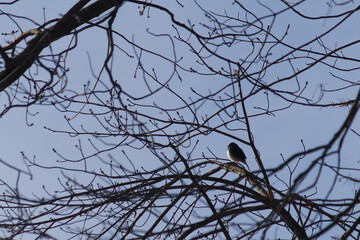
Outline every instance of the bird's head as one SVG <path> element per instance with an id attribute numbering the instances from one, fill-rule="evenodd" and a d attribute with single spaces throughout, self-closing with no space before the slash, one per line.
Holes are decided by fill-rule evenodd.
<path id="1" fill-rule="evenodd" d="M 231 146 L 236 146 L 237 144 L 233 142 L 231 142 L 228 146 L 228 148 L 233 147 Z"/>

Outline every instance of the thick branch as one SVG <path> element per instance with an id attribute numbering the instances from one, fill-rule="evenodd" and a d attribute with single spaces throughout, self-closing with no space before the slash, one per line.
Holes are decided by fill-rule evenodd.
<path id="1" fill-rule="evenodd" d="M 83 9 L 82 8 L 91 0 L 81 0 L 72 8 L 53 26 L 46 30 L 40 32 L 31 40 L 29 42 L 23 51 L 13 58 L 9 60 L 5 70 L 0 73 L 0 92 L 6 89 L 10 85 L 23 75 L 26 70 L 35 62 L 42 50 L 58 39 L 67 35 L 78 27 L 103 13 L 118 4 L 121 5 L 124 1 L 112 0 L 100 0 Z"/>
<path id="2" fill-rule="evenodd" d="M 269 200 L 268 194 L 265 190 L 261 185 L 260 182 L 264 182 L 263 181 L 251 173 L 240 167 L 233 164 L 222 164 L 216 161 L 211 161 L 217 164 L 222 168 L 228 171 L 234 172 L 240 176 L 245 177 L 248 182 L 256 189 L 257 189 L 260 194 L 265 197 L 263 200 L 259 198 L 265 205 L 270 207 L 292 231 L 296 235 L 298 239 L 304 240 L 309 239 L 306 234 L 305 230 L 297 223 L 288 211 L 284 208 L 283 204 L 280 204 L 278 200 Z"/>

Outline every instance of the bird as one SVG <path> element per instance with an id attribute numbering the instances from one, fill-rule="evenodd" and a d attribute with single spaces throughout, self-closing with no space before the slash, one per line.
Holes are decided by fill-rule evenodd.
<path id="1" fill-rule="evenodd" d="M 240 162 L 246 165 L 249 170 L 249 167 L 246 162 L 246 157 L 243 151 L 236 143 L 232 142 L 228 145 L 227 150 L 227 155 L 229 159 L 230 160 L 234 162 Z"/>

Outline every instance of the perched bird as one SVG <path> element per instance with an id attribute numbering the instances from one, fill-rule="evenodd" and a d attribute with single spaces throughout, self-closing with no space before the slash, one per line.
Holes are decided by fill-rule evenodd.
<path id="1" fill-rule="evenodd" d="M 230 160 L 234 162 L 240 162 L 246 165 L 248 169 L 250 169 L 249 168 L 246 162 L 246 157 L 243 151 L 236 143 L 232 142 L 228 145 L 227 150 L 227 155 Z"/>

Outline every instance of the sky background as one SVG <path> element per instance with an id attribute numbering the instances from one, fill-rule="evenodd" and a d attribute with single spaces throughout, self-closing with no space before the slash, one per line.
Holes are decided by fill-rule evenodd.
<path id="1" fill-rule="evenodd" d="M 28 110 L 34 117 L 27 115 L 24 108 L 13 108 L 0 119 L 0 147 L 0 159 L 27 172 L 22 153 L 40 163 L 51 166 L 61 159 L 52 149 L 69 159 L 80 159 L 81 155 L 76 146 L 82 145 L 85 153 L 90 154 L 95 150 L 88 143 L 89 136 L 81 137 L 55 133 L 44 128 L 60 130 L 69 129 L 62 113 L 57 111 L 51 106 L 32 106 Z M 283 111 L 276 112 L 272 115 L 264 115 L 250 119 L 256 145 L 262 157 L 266 168 L 274 167 L 282 163 L 281 153 L 285 159 L 303 150 L 301 138 L 308 149 L 327 143 L 341 125 L 349 112 L 350 107 L 310 108 L 297 105 Z M 177 52 L 175 57 L 172 51 L 172 43 L 167 36 L 155 37 L 147 32 L 175 35 L 168 16 L 152 9 L 140 17 L 137 4 L 126 3 L 120 9 L 114 25 L 126 38 L 147 49 L 164 54 L 171 59 L 183 57 L 182 65 L 189 66 L 196 64 L 194 59 L 185 45 L 175 41 Z M 68 55 L 67 65 L 69 69 L 67 89 L 81 89 L 86 82 L 94 83 L 94 74 L 98 76 L 105 57 L 107 44 L 105 32 L 98 29 L 90 29 L 80 33 L 78 47 Z M 331 28 L 339 19 L 328 19 L 324 21 L 305 20 L 289 12 L 277 17 L 272 30 L 274 34 L 282 35 L 289 23 L 290 28 L 284 41 L 294 46 L 299 46 Z M 47 20 L 61 16 L 73 5 L 75 1 L 36 0 L 38 1 L 22 1 L 12 6 L 1 6 L 2 11 L 25 16 L 40 24 Z M 136 96 L 140 96 L 147 91 L 141 73 L 136 70 L 138 60 L 119 54 L 113 65 L 113 72 L 126 91 Z M 228 80 L 213 76 L 196 76 L 184 73 L 181 81 L 171 81 L 171 86 L 186 99 L 195 97 L 190 88 L 196 89 L 201 93 L 205 94 L 222 86 Z M 25 194 L 37 193 L 42 194 L 44 184 L 48 190 L 59 188 L 60 171 L 55 169 L 43 170 L 32 168 L 33 180 L 23 175 L 20 189 Z M 300 81 L 302 85 L 306 80 L 310 83 L 303 94 L 316 100 L 320 97 L 319 84 L 330 90 L 344 84 L 334 80 L 327 67 L 320 65 L 302 74 Z M 199 137 L 199 146 L 192 154 L 192 158 L 213 157 L 208 148 L 219 158 L 226 159 L 226 147 L 233 139 L 214 133 Z M 326 46 L 333 48 L 360 39 L 360 32 L 353 29 L 360 21 L 360 16 L 356 14 L 351 17 L 338 29 L 321 39 Z M 103 154 L 105 158 L 117 158 L 122 164 L 130 166 L 121 151 L 124 150 L 137 168 L 153 169 L 161 164 L 155 157 L 140 151 L 124 147 L 120 147 L 110 153 Z M 201 10 L 194 2 L 187 2 L 182 9 L 169 0 L 168 8 L 176 10 L 176 20 L 186 23 L 189 18 L 196 28 L 201 29 L 199 22 L 207 22 Z M 342 12 L 360 2 L 356 1 L 350 5 L 329 8 L 330 1 L 307 1 L 297 9 L 308 16 L 327 15 L 331 9 L 331 14 Z M 351 167 L 360 162 L 360 138 L 353 133 L 349 133 L 341 153 L 343 167 Z M 145 53 L 143 61 L 148 69 L 157 68 L 159 78 L 164 79 L 171 77 L 171 64 Z M 325 104 L 333 101 L 354 99 L 359 87 L 353 87 L 339 92 L 329 92 L 320 101 Z M 266 108 L 266 94 L 258 94 L 246 101 L 249 114 L 259 113 L 258 107 Z M 287 76 L 293 73 L 288 63 L 283 63 L 268 72 L 265 81 Z M 217 1 L 197 1 L 201 5 L 223 14 L 223 9 L 228 8 L 228 14 L 236 14 L 230 10 L 231 0 L 221 4 Z M 13 169 L 0 165 L 0 178 L 10 184 L 15 184 L 17 176 Z M 80 116 L 71 121 L 76 125 L 83 125 L 88 129 L 99 129 L 97 120 Z M 19 28 L 7 17 L 0 14 L 0 32 L 7 33 Z M 222 52 L 233 59 L 247 54 L 247 47 L 240 45 Z M 334 194 L 341 196 L 355 191 L 358 186 L 344 182 L 338 185 Z M 156 96 L 158 103 L 168 107 L 177 105 L 179 100 L 162 93 Z M 250 147 L 239 144 L 247 156 L 247 162 L 251 169 L 257 169 L 253 154 Z M 270 12 L 254 1 L 245 4 L 257 14 L 266 15 Z M 131 55 L 139 54 L 139 50 L 135 50 L 127 42 L 119 37 L 115 41 Z M 289 103 L 269 94 L 270 102 L 273 108 L 286 107 Z M 71 38 L 63 38 L 51 46 L 55 52 L 68 45 Z M 359 45 L 344 50 L 344 55 L 357 58 L 360 53 Z M 207 103 L 206 107 L 202 108 L 198 115 L 211 114 L 218 110 L 214 105 Z M 29 21 L 16 19 L 23 32 L 36 26 Z M 315 190 L 320 195 L 326 193 L 328 181 L 326 177 L 320 179 L 320 188 Z M 358 71 L 342 72 L 342 76 L 359 82 Z M 285 52 L 284 48 L 274 48 L 269 59 L 275 59 Z M 270 6 L 275 11 L 286 7 L 279 1 L 274 1 Z M 3 47 L 13 37 L 1 35 L 0 43 Z M 102 166 L 95 157 L 88 164 L 95 169 Z M 278 174 L 279 178 L 288 179 L 290 173 L 285 170 Z M 273 177 L 270 182 L 281 189 L 284 185 Z M 313 50 L 323 51 L 318 42 L 314 42 L 311 46 Z M 246 131 L 239 131 L 237 137 L 247 140 Z M 357 117 L 353 125 L 354 130 L 359 131 L 359 120 Z M 250 86 L 244 83 L 244 92 L 248 95 Z M 306 60 L 298 60 L 297 66 L 305 65 Z M 300 161 L 311 161 L 314 156 L 308 156 Z M 0 93 L 0 99 L 4 104 L 6 96 Z M 306 162 L 298 165 L 299 169 L 307 166 Z M 118 139 L 109 139 L 109 142 L 116 143 Z M 80 169 L 83 163 L 74 163 Z M 350 68 L 356 66 L 342 62 Z M 78 178 L 74 173 L 65 173 Z M 67 118 L 75 116 L 66 113 Z M 184 116 L 191 118 L 185 111 Z M 85 177 L 80 180 L 87 182 Z M 290 87 L 285 83 L 284 88 Z M 93 139 L 96 144 L 101 144 Z"/>

